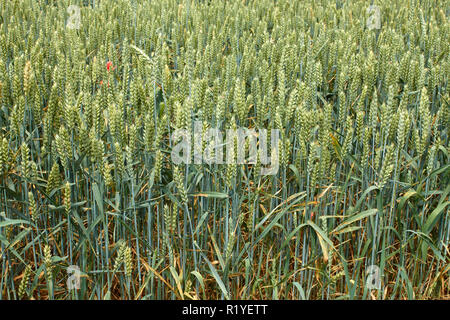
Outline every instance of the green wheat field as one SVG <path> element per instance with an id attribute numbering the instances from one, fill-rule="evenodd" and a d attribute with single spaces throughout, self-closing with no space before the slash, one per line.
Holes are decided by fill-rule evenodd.
<path id="1" fill-rule="evenodd" d="M 450 7 L 446 0 L 307 0 L 303 1 L 273 0 L 126 0 L 9 0 L 0 2 L 0 299 L 171 299 L 450 299 L 450 155 L 449 140 Z M 262 174 L 267 166 L 259 152 L 255 161 L 174 163 L 172 156 L 177 129 L 192 133 L 196 124 L 200 124 L 200 149 L 206 150 L 208 130 L 254 129 L 258 136 L 265 128 L 271 164 L 278 163 L 274 174 Z M 232 160 L 250 152 L 250 140 L 231 139 L 232 145 L 226 149 Z M 277 129 L 280 139 L 270 144 Z"/>

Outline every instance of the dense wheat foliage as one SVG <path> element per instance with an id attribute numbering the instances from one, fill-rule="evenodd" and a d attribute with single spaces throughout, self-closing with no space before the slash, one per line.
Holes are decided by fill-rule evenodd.
<path id="1" fill-rule="evenodd" d="M 435 0 L 374 0 L 380 10 L 381 28 L 368 28 L 370 1 L 342 0 L 273 1 L 263 0 L 203 1 L 199 0 L 127 1 L 8 0 L 0 2 L 0 299 L 444 299 L 450 297 L 449 133 L 450 117 L 448 76 L 450 72 L 448 2 Z M 177 129 L 194 130 L 194 121 L 200 121 L 204 134 L 208 128 L 246 128 L 280 130 L 278 153 L 273 152 L 273 160 L 279 159 L 280 167 L 276 175 L 262 175 L 259 156 L 256 163 L 193 163 L 175 165 L 170 156 L 175 142 L 170 135 Z M 78 266 L 82 272 L 79 290 L 68 290 L 68 266 Z M 372 264 L 380 269 L 381 289 L 373 288 L 366 283 Z M 74 13 L 67 10 L 70 5 L 78 5 L 81 13 L 79 28 L 70 28 Z M 233 158 L 250 147 L 247 143 L 227 149 Z"/>

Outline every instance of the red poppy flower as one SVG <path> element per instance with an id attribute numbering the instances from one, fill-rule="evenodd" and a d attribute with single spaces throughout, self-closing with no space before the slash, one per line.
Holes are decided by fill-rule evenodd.
<path id="1" fill-rule="evenodd" d="M 112 66 L 112 62 L 110 61 L 108 61 L 106 65 L 108 71 L 110 71 L 110 67 Z"/>

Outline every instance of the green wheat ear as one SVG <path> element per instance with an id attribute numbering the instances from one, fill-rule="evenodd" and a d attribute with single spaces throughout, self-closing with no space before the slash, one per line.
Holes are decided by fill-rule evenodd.
<path id="1" fill-rule="evenodd" d="M 123 255 L 124 262 L 125 266 L 125 273 L 128 278 L 131 278 L 132 273 L 133 269 L 133 263 L 131 249 L 130 247 L 126 247 L 124 252 Z"/>
<path id="2" fill-rule="evenodd" d="M 61 178 L 58 164 L 55 162 L 54 162 L 51 168 L 51 170 L 48 177 L 47 186 L 46 190 L 47 194 L 50 194 L 54 189 L 58 188 L 61 182 Z"/>
<path id="3" fill-rule="evenodd" d="M 4 139 L 0 139 L 0 174 L 2 174 L 6 172 L 8 170 L 9 156 L 8 142 L 5 137 Z"/>
<path id="4" fill-rule="evenodd" d="M 67 183 L 64 186 L 64 204 L 66 215 L 67 213 L 68 217 L 71 211 L 71 187 L 69 182 L 65 182 Z"/>
<path id="5" fill-rule="evenodd" d="M 18 293 L 18 295 L 21 299 L 26 293 L 26 292 L 31 274 L 31 267 L 28 265 L 27 265 L 23 274 L 23 276 L 19 286 Z"/>
<path id="6" fill-rule="evenodd" d="M 45 245 L 44 248 L 44 258 L 45 272 L 48 283 L 51 283 L 53 278 L 53 274 L 52 274 L 54 266 L 53 266 L 51 249 L 49 245 Z"/>
<path id="7" fill-rule="evenodd" d="M 173 172 L 174 180 L 176 184 L 176 186 L 180 195 L 181 201 L 184 205 L 188 205 L 188 200 L 187 193 L 184 182 L 184 178 L 182 173 L 180 169 L 180 167 L 176 166 L 173 167 Z"/>
<path id="8" fill-rule="evenodd" d="M 33 194 L 30 190 L 30 192 L 28 192 L 28 197 L 30 210 L 31 218 L 33 222 L 36 222 L 37 216 L 38 218 L 38 214 L 37 205 Z"/>
<path id="9" fill-rule="evenodd" d="M 115 260 L 113 268 L 113 272 L 116 273 L 120 267 L 120 266 L 124 260 L 124 256 L 126 248 L 126 244 L 124 243 L 122 243 L 119 248 L 118 251 L 117 256 Z"/>

